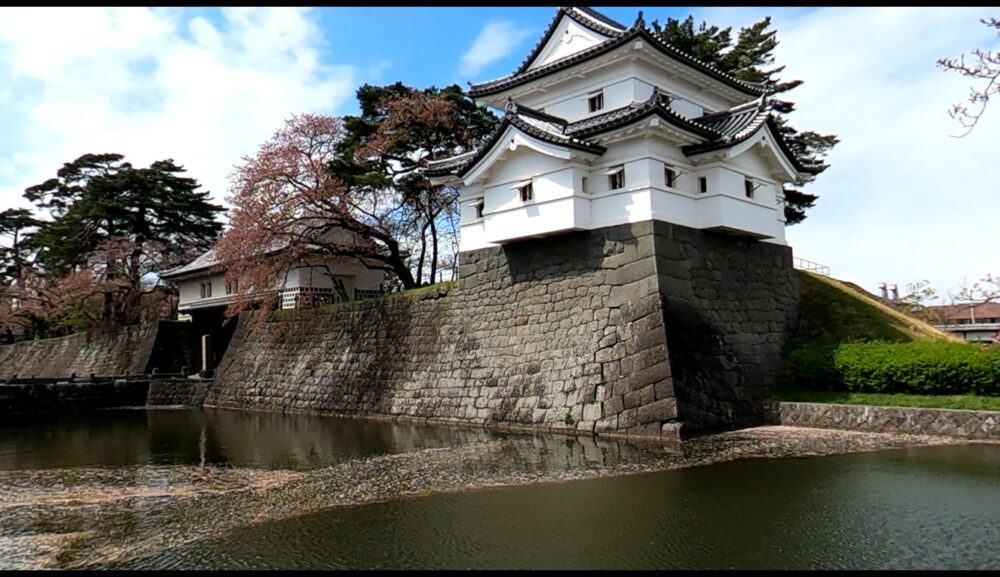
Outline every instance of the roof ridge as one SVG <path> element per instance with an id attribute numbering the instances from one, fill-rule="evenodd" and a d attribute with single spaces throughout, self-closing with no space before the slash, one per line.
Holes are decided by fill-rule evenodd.
<path id="1" fill-rule="evenodd" d="M 562 125 L 564 127 L 570 123 L 566 119 L 552 115 L 541 110 L 523 105 L 518 103 L 508 96 L 505 108 L 505 114 L 525 115 L 533 117 L 537 119 Z"/>
<path id="2" fill-rule="evenodd" d="M 695 68 L 699 68 L 717 80 L 755 96 L 766 93 L 766 86 L 741 80 L 732 75 L 694 57 L 666 42 L 649 30 L 640 14 L 635 25 L 591 47 L 562 57 L 532 70 L 527 70 L 527 65 L 536 57 L 541 45 L 539 44 L 522 66 L 512 74 L 486 82 L 474 84 L 470 83 L 470 96 L 474 98 L 501 91 L 511 86 L 516 86 L 534 79 L 563 69 L 588 59 L 614 50 L 637 37 L 645 39 L 678 60 Z M 554 29 L 551 25 L 544 38 L 549 37 Z"/>
<path id="3" fill-rule="evenodd" d="M 516 76 L 525 72 L 533 61 L 539 56 L 541 51 L 553 34 L 560 20 L 563 15 L 591 30 L 612 38 L 626 31 L 626 27 L 615 21 L 589 8 L 583 7 L 570 7 L 558 7 L 556 12 L 543 34 L 535 46 L 514 72 L 502 78 Z M 587 16 L 582 16 L 576 12 L 581 12 Z M 603 21 L 603 25 L 595 20 Z"/>

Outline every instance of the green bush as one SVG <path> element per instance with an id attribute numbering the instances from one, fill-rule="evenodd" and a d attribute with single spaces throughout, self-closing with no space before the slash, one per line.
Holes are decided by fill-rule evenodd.
<path id="1" fill-rule="evenodd" d="M 838 346 L 834 356 L 834 369 L 842 375 L 844 386 L 848 391 L 861 392 L 931 394 L 959 394 L 1000 395 L 1000 352 L 976 344 L 941 341 L 917 341 L 906 343 L 889 343 L 876 341 L 867 343 L 849 343 Z"/>
<path id="2" fill-rule="evenodd" d="M 786 356 L 789 376 L 793 385 L 805 388 L 866 393 L 897 393 L 939 395 L 971 394 L 987 396 L 1000 396 L 1000 350 L 971 343 L 959 343 L 944 341 L 928 341 L 898 342 L 871 341 L 847 343 L 834 346 L 821 346 L 803 347 L 790 351 Z"/>
<path id="3" fill-rule="evenodd" d="M 786 353 L 786 366 L 787 374 L 790 384 L 807 389 L 836 391 L 843 390 L 843 381 L 841 376 L 834 367 L 834 356 L 836 349 L 836 345 L 820 345 L 799 348 Z"/>

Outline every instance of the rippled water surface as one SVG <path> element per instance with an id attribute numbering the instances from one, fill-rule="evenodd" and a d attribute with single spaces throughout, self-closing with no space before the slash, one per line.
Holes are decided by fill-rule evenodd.
<path id="1" fill-rule="evenodd" d="M 395 501 L 323 512 L 244 529 L 223 537 L 121 565 L 129 568 L 218 569 L 772 569 L 1000 569 L 1000 450 L 995 447 L 927 447 L 848 455 L 776 460 L 745 460 L 695 468 L 558 484 L 483 490 Z"/>
<path id="2" fill-rule="evenodd" d="M 575 437 L 502 435 L 477 429 L 407 426 L 382 422 L 220 411 L 131 411 L 77 413 L 6 424 L 0 428 L 0 568 L 242 569 L 1000 569 L 1000 444 L 953 444 L 922 446 L 878 438 L 866 445 L 852 434 L 801 433 L 780 430 L 669 447 Z M 862 453 L 825 454 L 852 444 Z M 814 451 L 821 455 L 789 456 Z"/>

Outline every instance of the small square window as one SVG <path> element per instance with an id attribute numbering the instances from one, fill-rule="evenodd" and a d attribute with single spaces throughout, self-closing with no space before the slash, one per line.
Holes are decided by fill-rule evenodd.
<path id="1" fill-rule="evenodd" d="M 754 198 L 754 193 L 755 187 L 753 181 L 749 179 L 745 179 L 745 196 L 748 198 Z"/>
<path id="2" fill-rule="evenodd" d="M 200 294 L 201 298 L 210 298 L 212 295 L 212 287 L 211 283 L 201 283 L 200 288 Z"/>
<path id="3" fill-rule="evenodd" d="M 667 187 L 674 187 L 677 175 L 676 171 L 669 167 L 665 165 L 664 176 L 664 182 Z"/>
<path id="4" fill-rule="evenodd" d="M 589 109 L 590 112 L 595 112 L 603 109 L 604 105 L 603 92 L 600 92 L 589 95 L 588 99 Z"/>
<path id="5" fill-rule="evenodd" d="M 702 193 L 706 193 L 708 189 L 707 182 L 707 177 L 699 177 L 699 182 L 700 192 Z"/>
<path id="6" fill-rule="evenodd" d="M 608 171 L 609 187 L 612 190 L 619 189 L 624 187 L 624 167 L 617 167 Z"/>
<path id="7" fill-rule="evenodd" d="M 521 201 L 526 202 L 533 200 L 533 190 L 532 183 L 529 182 L 519 188 Z"/>

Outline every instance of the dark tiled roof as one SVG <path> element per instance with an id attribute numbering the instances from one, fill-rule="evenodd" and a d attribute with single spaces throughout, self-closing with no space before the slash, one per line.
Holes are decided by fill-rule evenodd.
<path id="1" fill-rule="evenodd" d="M 176 278 L 194 273 L 207 271 L 218 264 L 215 250 L 213 249 L 207 251 L 187 264 L 168 270 L 157 273 L 163 279 Z"/>
<path id="2" fill-rule="evenodd" d="M 682 151 L 688 156 L 731 147 L 746 140 L 755 134 L 765 125 L 770 127 L 777 145 L 784 155 L 793 165 L 797 171 L 813 174 L 817 174 L 826 168 L 824 164 L 801 160 L 793 153 L 781 135 L 772 113 L 774 106 L 763 96 L 756 101 L 736 106 L 726 111 L 703 116 L 692 121 L 712 130 L 718 134 L 718 138 L 701 143 L 682 147 Z"/>
<path id="3" fill-rule="evenodd" d="M 764 93 L 764 87 L 757 83 L 746 82 L 720 71 L 709 64 L 695 58 L 663 41 L 646 28 L 641 16 L 632 27 L 616 33 L 605 42 L 528 71 L 527 67 L 532 62 L 554 28 L 554 23 L 558 21 L 560 11 L 545 36 L 526 61 L 512 74 L 496 80 L 470 85 L 468 95 L 473 98 L 492 95 L 559 71 L 607 53 L 635 39 L 642 39 L 661 52 L 702 72 L 748 95 L 758 96 Z"/>
<path id="4" fill-rule="evenodd" d="M 509 99 L 504 120 L 486 144 L 475 155 L 467 154 L 429 164 L 426 175 L 462 174 L 479 161 L 494 145 L 507 126 L 514 126 L 526 133 L 548 142 L 602 154 L 605 148 L 589 140 L 596 135 L 656 115 L 670 124 L 703 139 L 703 142 L 682 147 L 682 151 L 689 156 L 731 147 L 750 138 L 766 125 L 770 127 L 780 150 L 799 172 L 815 174 L 823 170 L 826 166 L 802 161 L 795 156 L 781 136 L 772 116 L 773 105 L 763 98 L 734 107 L 726 111 L 688 120 L 670 107 L 668 98 L 655 87 L 650 97 L 643 101 L 569 124 L 563 119 L 515 103 Z"/>
<path id="5" fill-rule="evenodd" d="M 659 116 L 675 126 L 705 138 L 716 138 L 720 136 L 714 131 L 687 119 L 670 108 L 668 98 L 660 93 L 658 88 L 654 88 L 652 95 L 646 101 L 636 102 L 631 105 L 573 123 L 567 129 L 567 133 L 580 138 L 584 138 L 622 126 L 654 114 Z"/>
<path id="6" fill-rule="evenodd" d="M 428 161 L 423 171 L 424 175 L 429 177 L 434 176 L 441 176 L 453 173 L 457 169 L 463 166 L 477 154 L 477 151 L 471 151 L 448 158 L 438 160 Z"/>
<path id="7" fill-rule="evenodd" d="M 561 146 L 577 149 L 596 154 L 602 154 L 606 151 L 605 147 L 568 133 L 567 128 L 568 124 L 564 119 L 524 106 L 518 105 L 509 99 L 504 118 L 492 134 L 476 153 L 468 153 L 428 164 L 424 171 L 426 176 L 439 176 L 447 174 L 461 175 L 468 171 L 492 150 L 508 127 L 513 127 L 540 140 Z"/>

